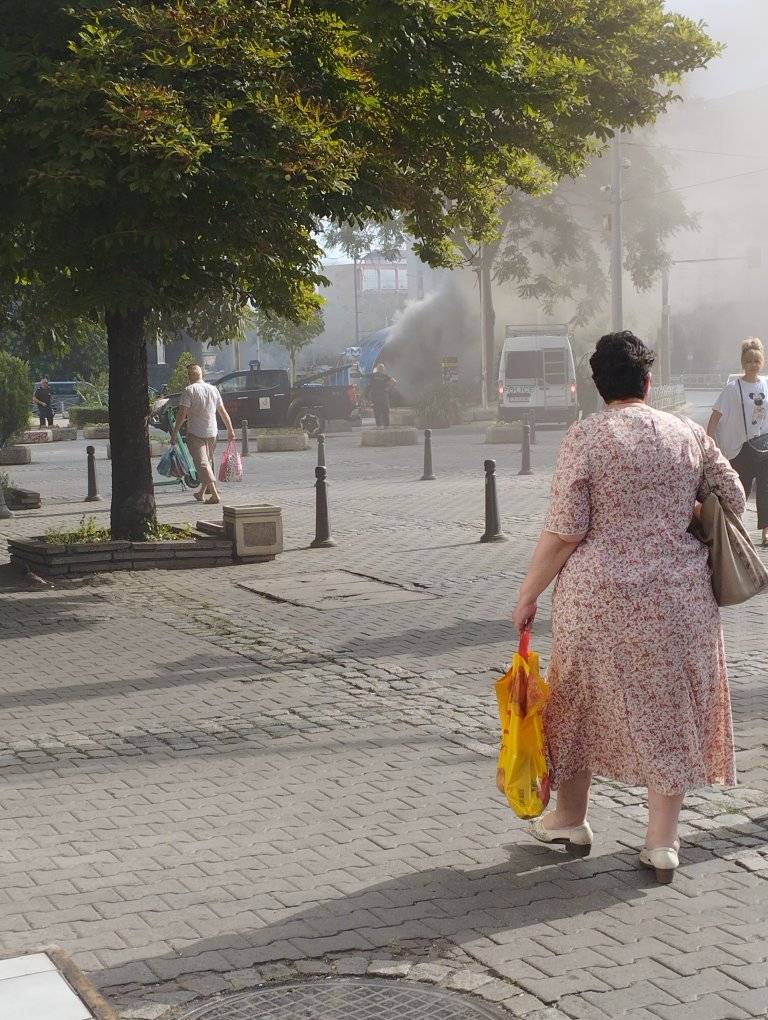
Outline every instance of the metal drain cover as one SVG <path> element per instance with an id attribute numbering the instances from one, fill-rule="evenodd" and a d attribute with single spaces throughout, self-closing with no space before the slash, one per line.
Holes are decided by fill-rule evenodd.
<path id="1" fill-rule="evenodd" d="M 330 978 L 268 987 L 230 996 L 186 1014 L 178 1020 L 508 1020 L 510 1014 L 477 1002 L 462 994 L 409 982 L 389 980 Z"/>

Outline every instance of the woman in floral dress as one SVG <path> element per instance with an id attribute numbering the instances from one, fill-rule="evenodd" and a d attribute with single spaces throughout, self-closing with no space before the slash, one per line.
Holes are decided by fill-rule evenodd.
<path id="1" fill-rule="evenodd" d="M 669 882 L 679 862 L 678 817 L 687 788 L 735 783 L 731 707 L 719 611 L 712 592 L 706 549 L 687 531 L 702 492 L 704 452 L 708 477 L 730 509 L 741 516 L 746 500 L 737 474 L 702 428 L 647 405 L 654 354 L 634 335 L 626 331 L 602 337 L 591 360 L 594 381 L 607 407 L 571 427 L 563 440 L 555 472 L 548 518 L 520 592 L 513 618 L 520 631 L 533 623 L 539 596 L 557 576 L 552 612 L 553 646 L 549 675 L 551 698 L 545 716 L 552 785 L 558 792 L 556 809 L 536 820 L 529 832 L 540 841 L 567 844 L 574 852 L 589 853 L 593 833 L 586 818 L 592 774 L 648 789 L 649 824 L 640 862 L 655 869 L 659 881 Z"/>

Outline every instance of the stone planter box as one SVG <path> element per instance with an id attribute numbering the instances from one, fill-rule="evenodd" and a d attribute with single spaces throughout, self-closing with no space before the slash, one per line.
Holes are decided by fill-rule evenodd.
<path id="1" fill-rule="evenodd" d="M 416 411 L 410 408 L 391 408 L 390 413 L 390 423 L 392 427 L 403 426 L 416 426 L 417 422 L 417 418 Z"/>
<path id="2" fill-rule="evenodd" d="M 487 428 L 485 442 L 489 444 L 502 444 L 521 443 L 523 438 L 523 428 L 521 424 L 517 422 L 512 423 L 498 424 L 491 425 Z"/>
<path id="3" fill-rule="evenodd" d="M 93 425 L 91 426 L 86 426 L 83 430 L 84 439 L 91 440 L 110 439 L 110 429 L 108 425 Z"/>
<path id="4" fill-rule="evenodd" d="M 52 442 L 54 438 L 53 429 L 32 429 L 23 431 L 15 441 L 20 444 L 39 444 Z"/>
<path id="5" fill-rule="evenodd" d="M 233 556 L 233 542 L 228 539 L 201 535 L 190 539 L 170 540 L 154 542 L 113 541 L 109 542 L 59 545 L 46 542 L 43 538 L 22 539 L 9 539 L 8 546 L 11 562 L 17 566 L 27 567 L 43 576 L 68 576 L 120 570 L 163 569 L 221 566 L 231 564 Z"/>
<path id="6" fill-rule="evenodd" d="M 64 441 L 72 441 L 77 440 L 77 428 L 57 427 L 53 429 L 53 442 Z"/>
<path id="7" fill-rule="evenodd" d="M 25 490 L 11 486 L 3 489 L 5 501 L 9 509 L 13 511 L 35 509 L 41 508 L 41 498 L 39 493 L 31 490 Z"/>
<path id="8" fill-rule="evenodd" d="M 32 463 L 31 450 L 26 446 L 12 446 L 8 447 L 0 448 L 0 466 L 12 466 Z"/>
<path id="9" fill-rule="evenodd" d="M 297 433 L 258 433 L 256 438 L 257 452 L 278 452 L 301 451 L 308 449 L 308 435 L 302 431 Z"/>
<path id="10" fill-rule="evenodd" d="M 411 445 L 417 445 L 419 433 L 416 428 L 406 427 L 378 427 L 376 428 L 363 428 L 361 435 L 361 446 L 366 447 L 385 447 Z"/>
<path id="11" fill-rule="evenodd" d="M 241 560 L 248 562 L 260 562 L 273 559 L 283 551 L 283 532 L 282 511 L 279 506 L 259 505 L 223 506 L 223 527 L 225 535 L 233 542 L 236 556 Z"/>

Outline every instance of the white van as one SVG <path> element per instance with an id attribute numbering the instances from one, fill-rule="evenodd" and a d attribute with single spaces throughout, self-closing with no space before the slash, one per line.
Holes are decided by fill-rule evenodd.
<path id="1" fill-rule="evenodd" d="M 578 419 L 578 408 L 575 364 L 567 325 L 550 325 L 546 326 L 507 326 L 499 366 L 499 419 L 504 420 L 520 420 L 528 416 L 539 422 L 561 422 L 570 424 Z"/>

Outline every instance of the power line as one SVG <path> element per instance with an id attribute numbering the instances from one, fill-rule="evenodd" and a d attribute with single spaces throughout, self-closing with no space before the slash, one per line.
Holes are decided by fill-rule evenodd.
<path id="1" fill-rule="evenodd" d="M 647 197 L 655 197 L 670 193 L 687 190 L 703 186 L 726 182 L 751 176 L 768 173 L 768 167 L 755 170 L 695 183 L 687 185 L 669 188 L 658 191 Z M 630 196 L 624 201 L 630 201 L 639 196 Z"/>
<path id="2" fill-rule="evenodd" d="M 648 143 L 635 142 L 627 141 L 622 144 L 629 146 L 641 147 L 658 151 L 666 151 L 664 150 L 731 158 L 768 159 L 768 155 L 752 153 L 748 154 L 744 153 L 731 153 L 664 145 L 652 145 Z"/>

